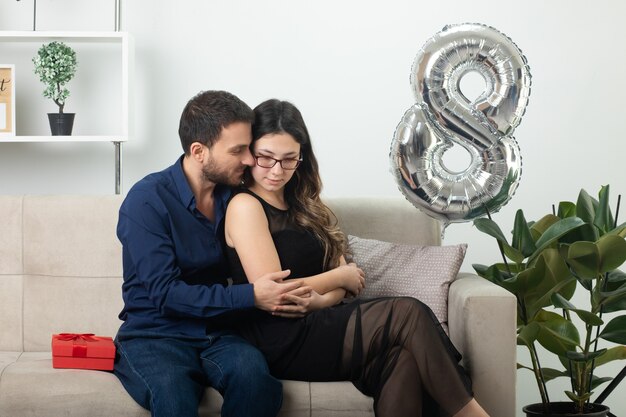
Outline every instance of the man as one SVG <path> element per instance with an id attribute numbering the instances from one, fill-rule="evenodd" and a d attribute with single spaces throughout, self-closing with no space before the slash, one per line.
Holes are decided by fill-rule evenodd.
<path id="1" fill-rule="evenodd" d="M 281 302 L 281 296 L 298 288 L 299 283 L 281 283 L 290 271 L 267 275 L 253 284 L 227 286 L 224 256 L 217 231 L 223 218 L 231 187 L 240 184 L 245 167 L 255 164 L 250 151 L 252 110 L 234 95 L 221 91 L 207 91 L 197 95 L 188 102 L 181 116 L 179 134 L 184 153 L 174 165 L 160 172 L 149 175 L 133 186 L 120 208 L 117 234 L 123 246 L 124 281 L 122 291 L 125 304 L 119 318 L 124 321 L 115 339 L 119 355 L 114 371 L 130 395 L 153 415 L 174 417 L 197 416 L 199 402 L 207 385 L 216 388 L 224 397 L 222 416 L 275 416 L 282 404 L 282 386 L 269 372 L 265 360 L 259 351 L 221 325 L 221 314 L 255 307 L 272 312 Z"/>

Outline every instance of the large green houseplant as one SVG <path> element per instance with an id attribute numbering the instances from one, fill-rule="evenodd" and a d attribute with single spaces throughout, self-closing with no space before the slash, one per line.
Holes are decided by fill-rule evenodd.
<path id="1" fill-rule="evenodd" d="M 72 48 L 61 42 L 53 41 L 40 47 L 36 55 L 33 59 L 35 73 L 46 86 L 43 92 L 44 97 L 52 99 L 59 109 L 58 113 L 48 113 L 52 135 L 71 135 L 75 113 L 64 113 L 65 103 L 70 94 L 66 85 L 74 76 L 76 71 L 77 65 L 76 53 Z"/>
<path id="2" fill-rule="evenodd" d="M 519 368 L 532 370 L 536 380 L 542 402 L 536 413 L 532 414 L 530 407 L 525 407 L 526 415 L 584 415 L 600 408 L 590 402 L 594 389 L 611 379 L 596 376 L 596 368 L 609 362 L 626 358 L 626 315 L 619 315 L 626 307 L 626 275 L 617 269 L 626 261 L 626 228 L 624 224 L 617 226 L 609 206 L 609 186 L 600 189 L 598 200 L 581 190 L 576 202 L 561 202 L 556 213 L 546 215 L 536 222 L 527 222 L 522 210 L 517 211 L 510 243 L 495 221 L 487 218 L 476 219 L 473 224 L 481 231 L 496 238 L 503 261 L 489 266 L 473 264 L 476 273 L 514 294 L 517 300 L 517 325 L 518 345 L 526 346 L 530 355 L 531 366 L 517 364 Z M 548 381 L 561 377 L 570 378 L 571 390 L 564 391 L 571 402 L 559 405 L 551 401 L 546 385 Z M 542 367 L 538 353 L 538 345 L 558 356 L 562 369 Z M 588 293 L 588 306 L 575 306 L 570 300 L 577 289 Z M 613 313 L 609 320 L 604 313 Z M 565 413 L 561 408 L 571 409 Z"/>

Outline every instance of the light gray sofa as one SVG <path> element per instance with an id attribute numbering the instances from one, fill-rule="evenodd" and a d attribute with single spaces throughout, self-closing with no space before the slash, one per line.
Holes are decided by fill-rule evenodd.
<path id="1" fill-rule="evenodd" d="M 52 333 L 69 332 L 114 336 L 120 323 L 117 316 L 122 307 L 121 290 L 121 247 L 115 235 L 118 208 L 122 200 L 121 196 L 0 196 L 0 417 L 34 416 L 43 417 L 74 416 L 149 416 L 148 412 L 133 401 L 112 373 L 100 371 L 53 369 L 51 363 L 50 342 Z M 464 274 L 449 287 L 449 329 L 452 340 L 464 356 L 464 364 L 472 376 L 476 397 L 493 417 L 515 417 L 515 299 L 502 289 L 476 276 Z M 440 245 L 439 224 L 414 208 L 403 199 L 360 198 L 328 200 L 338 216 L 344 232 L 367 238 L 427 245 Z M 372 400 L 358 392 L 349 382 L 319 383 L 284 381 L 284 404 L 280 416 L 373 416 Z M 218 416 L 222 399 L 214 389 L 208 389 L 200 408 L 201 416 Z"/>

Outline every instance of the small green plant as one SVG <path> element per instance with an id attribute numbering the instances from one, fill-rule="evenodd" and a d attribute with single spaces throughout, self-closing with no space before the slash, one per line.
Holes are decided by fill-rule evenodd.
<path id="1" fill-rule="evenodd" d="M 43 92 L 44 97 L 52 99 L 59 108 L 59 113 L 63 113 L 66 100 L 70 94 L 69 90 L 65 86 L 75 75 L 77 65 L 76 52 L 70 47 L 61 42 L 54 41 L 44 45 L 38 50 L 37 54 L 32 60 L 35 66 L 34 70 L 35 74 L 39 76 L 41 82 L 45 84 L 46 88 Z"/>
<path id="2" fill-rule="evenodd" d="M 569 378 L 572 388 L 565 393 L 573 403 L 577 413 L 584 413 L 594 389 L 612 379 L 595 376 L 595 368 L 615 360 L 626 359 L 626 315 L 619 315 L 626 310 L 626 274 L 617 269 L 626 261 L 626 226 L 616 224 L 609 206 L 609 187 L 605 186 L 600 190 L 598 199 L 593 198 L 584 190 L 580 191 L 577 202 L 561 202 L 556 213 L 546 215 L 536 222 L 527 222 L 522 210 L 517 210 L 510 243 L 495 222 L 490 219 L 475 219 L 474 224 L 480 231 L 496 238 L 503 261 L 490 266 L 473 264 L 477 274 L 510 291 L 517 299 L 517 325 L 518 345 L 527 346 L 532 366 L 518 364 L 518 368 L 531 370 L 535 377 L 545 412 L 549 412 L 551 402 L 546 385 L 548 381 L 560 377 Z M 539 362 L 538 345 L 556 355 L 563 366 L 562 370 L 543 367 Z M 577 288 L 587 294 L 588 308 L 575 306 L 570 300 Z M 600 346 L 600 339 L 617 344 L 611 347 Z M 603 313 L 614 313 L 615 317 L 607 321 Z"/>

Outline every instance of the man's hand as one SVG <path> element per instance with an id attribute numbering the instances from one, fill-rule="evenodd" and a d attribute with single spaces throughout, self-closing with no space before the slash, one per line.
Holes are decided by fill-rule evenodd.
<path id="1" fill-rule="evenodd" d="M 284 303 L 283 295 L 291 291 L 298 289 L 302 287 L 302 283 L 298 281 L 288 282 L 283 283 L 282 280 L 291 274 L 289 270 L 285 270 L 278 272 L 265 274 L 256 280 L 253 284 L 255 306 L 260 309 L 271 312 L 275 311 L 277 307 Z"/>

